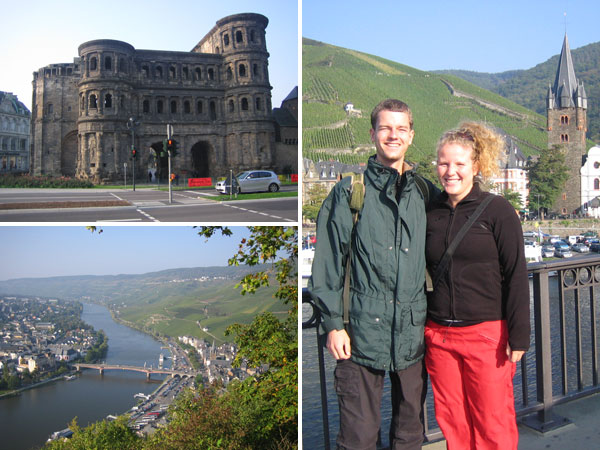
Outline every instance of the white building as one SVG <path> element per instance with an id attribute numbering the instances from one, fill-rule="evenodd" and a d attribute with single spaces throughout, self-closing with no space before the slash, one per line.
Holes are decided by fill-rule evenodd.
<path id="1" fill-rule="evenodd" d="M 31 114 L 25 105 L 19 101 L 17 97 L 11 93 L 0 91 L 0 173 L 16 172 L 25 173 L 29 171 L 30 126 Z"/>
<path id="2" fill-rule="evenodd" d="M 500 130 L 497 130 L 504 134 L 506 147 L 505 145 L 506 152 L 500 164 L 500 171 L 498 175 L 492 179 L 494 186 L 492 192 L 501 195 L 504 191 L 509 190 L 519 193 L 521 200 L 522 209 L 526 207 L 529 193 L 528 182 L 527 159 L 511 138 L 506 135 Z"/>
<path id="3" fill-rule="evenodd" d="M 589 149 L 585 163 L 580 169 L 581 175 L 581 198 L 583 211 L 589 216 L 597 218 L 600 217 L 600 189 L 600 146 L 595 146 Z"/>

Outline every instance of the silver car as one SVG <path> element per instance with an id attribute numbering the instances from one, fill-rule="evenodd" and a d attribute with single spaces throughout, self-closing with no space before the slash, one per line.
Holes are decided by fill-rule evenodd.
<path id="1" fill-rule="evenodd" d="M 277 176 L 274 172 L 265 170 L 254 170 L 250 171 L 245 171 L 240 173 L 236 176 L 238 188 L 238 193 L 257 192 L 263 191 L 276 192 L 280 189 L 280 182 Z M 216 188 L 220 193 L 228 193 L 228 179 L 217 183 Z M 234 189 L 236 183 L 234 181 Z"/>

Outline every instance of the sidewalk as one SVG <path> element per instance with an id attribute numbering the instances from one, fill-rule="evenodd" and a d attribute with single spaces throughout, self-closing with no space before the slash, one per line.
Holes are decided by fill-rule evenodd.
<path id="1" fill-rule="evenodd" d="M 557 450 L 588 450 L 600 448 L 600 393 L 554 407 L 553 411 L 557 414 L 568 419 L 573 423 L 553 431 L 542 434 L 522 425 L 519 425 L 519 450 L 544 450 L 548 449 Z M 445 450 L 447 445 L 444 441 L 423 445 L 423 450 Z"/>

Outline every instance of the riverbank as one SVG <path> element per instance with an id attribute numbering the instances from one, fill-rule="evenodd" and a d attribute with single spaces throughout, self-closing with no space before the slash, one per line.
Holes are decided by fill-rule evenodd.
<path id="1" fill-rule="evenodd" d="M 600 219 L 595 219 L 589 218 L 587 219 L 561 219 L 553 220 L 531 221 L 523 221 L 522 224 L 523 231 L 536 231 L 539 227 L 544 232 L 551 234 L 580 234 L 586 231 L 594 231 L 600 234 Z"/>
<path id="2" fill-rule="evenodd" d="M 26 386 L 20 388 L 12 391 L 0 394 L 0 399 L 12 397 L 17 396 L 22 392 L 28 390 L 45 385 L 52 382 L 58 381 L 65 378 L 63 377 L 67 374 L 63 374 L 61 375 Z"/>

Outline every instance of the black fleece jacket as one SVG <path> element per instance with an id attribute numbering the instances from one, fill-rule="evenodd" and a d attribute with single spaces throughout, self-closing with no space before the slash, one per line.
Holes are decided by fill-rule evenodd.
<path id="1" fill-rule="evenodd" d="M 428 293 L 428 318 L 443 324 L 445 320 L 459 320 L 451 326 L 466 326 L 488 321 L 506 319 L 509 333 L 509 342 L 513 350 L 528 350 L 530 342 L 529 287 L 521 224 L 513 207 L 502 197 L 496 196 L 475 222 L 456 249 L 444 275 L 432 293 Z M 446 192 L 442 193 L 432 204 L 427 214 L 426 258 L 429 271 L 433 275 L 444 252 L 460 229 L 485 196 L 492 194 L 482 192 L 476 182 L 470 193 L 454 209 L 450 206 Z"/>

